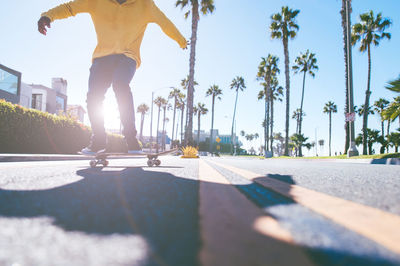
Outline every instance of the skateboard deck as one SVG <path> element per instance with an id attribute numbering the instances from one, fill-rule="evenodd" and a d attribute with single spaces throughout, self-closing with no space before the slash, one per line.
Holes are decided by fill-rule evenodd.
<path id="1" fill-rule="evenodd" d="M 167 155 L 178 151 L 179 149 L 175 148 L 177 149 L 174 149 L 157 153 L 146 153 L 140 154 L 118 153 L 112 153 L 104 152 L 92 155 L 89 155 L 78 152 L 78 154 L 93 158 L 90 162 L 90 166 L 93 168 L 97 166 L 99 164 L 103 165 L 103 167 L 107 167 L 109 165 L 109 161 L 106 159 L 113 156 L 129 158 L 132 157 L 147 157 L 148 161 L 147 162 L 148 167 L 159 166 L 161 165 L 161 160 L 158 159 L 159 156 Z"/>

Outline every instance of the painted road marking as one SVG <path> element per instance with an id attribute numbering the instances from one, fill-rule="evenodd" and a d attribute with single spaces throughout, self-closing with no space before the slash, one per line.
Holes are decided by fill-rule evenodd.
<path id="1" fill-rule="evenodd" d="M 289 232 L 281 227 L 276 220 L 268 216 L 233 186 L 229 182 L 226 178 L 213 168 L 202 160 L 199 163 L 199 207 L 201 238 L 203 244 L 200 253 L 200 260 L 202 265 L 228 265 L 232 266 L 239 265 L 265 265 L 267 261 L 269 265 L 312 265 L 307 256 L 300 247 L 295 245 Z"/>
<path id="2" fill-rule="evenodd" d="M 319 192 L 263 176 L 253 172 L 224 164 L 214 162 L 212 163 L 240 175 L 250 180 L 273 190 L 322 215 L 345 227 L 370 239 L 396 253 L 400 254 L 400 217 L 396 215 L 371 207 L 332 196 Z"/>

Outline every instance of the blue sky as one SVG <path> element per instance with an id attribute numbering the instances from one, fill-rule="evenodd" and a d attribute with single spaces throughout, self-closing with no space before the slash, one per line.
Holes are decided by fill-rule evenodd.
<path id="1" fill-rule="evenodd" d="M 344 66 L 341 21 L 340 14 L 341 0 L 277 0 L 273 1 L 261 0 L 244 1 L 234 0 L 215 0 L 216 7 L 215 14 L 200 18 L 199 27 L 195 78 L 200 85 L 196 88 L 195 103 L 203 101 L 211 110 L 211 99 L 205 97 L 205 91 L 213 84 L 219 85 L 223 92 L 223 98 L 216 106 L 215 126 L 223 134 L 230 134 L 235 95 L 229 86 L 234 77 L 243 76 L 248 88 L 239 95 L 237 114 L 237 132 L 258 133 L 263 136 L 262 122 L 264 109 L 263 102 L 257 100 L 257 94 L 262 88 L 256 80 L 257 67 L 263 57 L 269 53 L 279 56 L 281 73 L 279 81 L 284 86 L 284 61 L 282 43 L 277 40 L 271 40 L 269 28 L 271 14 L 278 12 L 283 4 L 300 11 L 297 21 L 300 28 L 297 38 L 289 43 L 291 65 L 299 53 L 309 49 L 317 55 L 319 69 L 314 79 L 307 77 L 304 108 L 306 115 L 303 122 L 304 134 L 313 141 L 317 132 L 317 139 L 328 139 L 328 116 L 321 111 L 327 101 L 334 101 L 338 107 L 338 113 L 333 116 L 333 151 L 342 151 L 344 144 Z M 92 53 L 96 44 L 96 37 L 90 17 L 86 14 L 54 22 L 46 37 L 38 34 L 36 24 L 41 13 L 66 1 L 60 0 L 47 0 L 25 1 L 18 0 L 3 2 L 0 11 L 0 23 L 2 27 L 0 47 L 0 63 L 22 72 L 24 83 L 37 83 L 50 86 L 52 77 L 64 77 L 68 82 L 69 103 L 85 105 L 88 77 Z M 180 81 L 188 74 L 189 51 L 182 51 L 177 44 L 162 33 L 157 25 L 151 24 L 148 28 L 141 48 L 143 64 L 137 71 L 132 84 L 136 107 L 143 102 L 150 104 L 152 91 L 167 86 L 179 86 Z M 381 12 L 394 23 L 389 30 L 393 35 L 390 41 L 383 41 L 379 47 L 372 49 L 371 103 L 381 97 L 390 99 L 396 95 L 384 89 L 385 84 L 400 74 L 398 65 L 400 54 L 396 48 L 400 46 L 399 10 L 400 4 L 399 0 L 353 0 L 352 23 L 358 22 L 358 15 L 368 11 Z M 363 104 L 367 81 L 367 55 L 353 50 L 355 105 Z M 155 0 L 156 3 L 189 40 L 191 32 L 190 20 L 183 19 L 184 12 L 174 6 L 175 1 Z M 302 76 L 291 73 L 291 112 L 300 106 Z M 118 112 L 111 89 L 106 100 L 107 125 L 118 128 Z M 277 103 L 275 113 L 275 131 L 284 132 L 285 114 L 285 105 Z M 369 127 L 380 129 L 379 119 L 377 115 L 369 118 Z M 201 120 L 202 128 L 209 130 L 211 122 L 211 113 Z M 156 91 L 156 96 L 167 96 L 168 88 Z M 360 132 L 362 121 L 358 117 L 355 131 Z M 291 135 L 295 130 L 295 121 L 291 120 L 290 129 Z M 148 116 L 145 125 L 145 135 L 149 132 Z M 327 144 L 322 153 L 328 153 Z M 167 126 L 172 129 L 172 122 Z"/>

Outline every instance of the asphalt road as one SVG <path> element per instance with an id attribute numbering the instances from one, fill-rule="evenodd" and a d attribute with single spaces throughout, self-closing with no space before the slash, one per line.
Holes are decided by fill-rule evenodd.
<path id="1" fill-rule="evenodd" d="M 292 160 L 269 160 L 230 158 L 181 159 L 177 157 L 167 156 L 162 158 L 162 167 L 148 168 L 144 158 L 110 160 L 110 167 L 91 169 L 86 161 L 0 163 L 0 265 L 223 265 L 400 265 L 400 249 L 390 243 L 396 243 L 400 226 L 400 166 L 296 161 Z M 318 206 L 313 207 L 313 192 L 319 192 L 321 199 Z M 343 220 L 341 214 L 344 207 L 354 214 Z M 268 187 L 267 181 L 279 186 L 275 190 Z M 372 216 L 376 213 L 382 217 L 382 222 Z M 351 227 L 359 221 L 361 230 Z M 328 210 L 324 212 L 324 206 L 335 206 Z M 258 178 L 249 180 L 250 173 Z"/>

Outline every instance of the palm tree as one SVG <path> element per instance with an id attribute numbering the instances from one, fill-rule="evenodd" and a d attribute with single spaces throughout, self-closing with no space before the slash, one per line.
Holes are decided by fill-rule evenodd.
<path id="1" fill-rule="evenodd" d="M 387 108 L 383 113 L 384 118 L 390 120 L 388 121 L 393 121 L 397 118 L 399 118 L 399 125 L 400 123 L 400 96 L 394 98 L 394 101 L 390 103 L 390 104 Z"/>
<path id="2" fill-rule="evenodd" d="M 400 98 L 396 97 L 394 101 L 390 104 L 389 108 L 385 112 L 385 117 L 388 121 L 388 135 L 389 133 L 389 128 L 390 122 L 395 120 L 398 116 L 399 125 L 400 127 Z M 389 82 L 389 83 L 386 87 L 386 89 L 391 90 L 391 91 L 400 93 L 400 77 L 395 80 Z"/>
<path id="3" fill-rule="evenodd" d="M 368 57 L 368 76 L 366 93 L 364 106 L 368 109 L 369 105 L 371 90 L 370 91 L 371 73 L 371 45 L 378 46 L 381 40 L 386 38 L 387 39 L 391 39 L 391 34 L 384 31 L 391 25 L 391 21 L 386 18 L 382 18 L 382 14 L 378 13 L 376 17 L 375 16 L 372 10 L 368 12 L 360 15 L 361 22 L 354 25 L 353 28 L 351 44 L 354 45 L 360 40 L 361 44 L 359 48 L 360 52 L 363 52 L 367 51 Z M 366 111 L 363 115 L 363 154 L 366 155 L 367 153 L 367 136 L 368 118 L 368 114 Z"/>
<path id="4" fill-rule="evenodd" d="M 349 90 L 348 86 L 349 82 L 348 63 L 348 55 L 349 57 L 347 50 L 347 24 L 346 3 L 347 1 L 349 4 L 350 12 L 352 12 L 351 9 L 351 0 L 342 0 L 342 8 L 340 12 L 341 16 L 342 27 L 343 33 L 343 41 L 345 68 L 345 105 L 344 114 L 349 113 L 348 101 L 349 97 Z M 345 123 L 345 149 L 344 154 L 347 154 L 347 152 L 350 146 L 350 124 L 347 120 Z"/>
<path id="5" fill-rule="evenodd" d="M 197 106 L 194 107 L 195 112 L 195 116 L 196 114 L 198 118 L 198 125 L 197 140 L 197 144 L 199 147 L 200 143 L 200 121 L 201 115 L 204 115 L 208 113 L 208 110 L 203 103 L 198 103 Z"/>
<path id="6" fill-rule="evenodd" d="M 360 117 L 364 115 L 365 110 L 365 106 L 363 105 L 362 104 L 359 108 L 356 106 L 354 106 L 354 110 Z M 370 115 L 374 115 L 375 113 L 371 106 L 369 106 L 368 109 L 367 114 Z"/>
<path id="7" fill-rule="evenodd" d="M 315 77 L 315 73 L 314 71 L 318 70 L 317 61 L 317 60 L 314 53 L 310 53 L 308 49 L 305 54 L 301 54 L 296 58 L 295 63 L 295 65 L 291 68 L 293 69 L 295 74 L 297 74 L 301 72 L 303 72 L 303 81 L 302 92 L 300 108 L 300 113 L 302 113 L 303 109 L 304 96 L 306 75 L 307 73 L 314 78 Z M 298 122 L 298 134 L 302 135 L 302 121 L 303 119 L 301 115 Z M 300 146 L 299 149 L 299 156 L 302 157 L 302 146 Z"/>
<path id="8" fill-rule="evenodd" d="M 170 119 L 166 118 L 166 111 L 171 109 L 171 105 L 167 103 L 169 102 L 167 101 L 166 103 L 162 105 L 163 113 L 163 121 L 162 138 L 162 150 L 164 151 L 166 147 L 165 148 L 166 142 L 166 134 L 165 125 L 169 120 Z"/>
<path id="9" fill-rule="evenodd" d="M 389 136 L 389 141 L 390 145 L 395 147 L 395 151 L 396 153 L 398 152 L 398 148 L 400 145 L 400 133 L 394 132 L 392 132 Z"/>
<path id="10" fill-rule="evenodd" d="M 395 80 L 389 82 L 389 83 L 386 87 L 386 89 L 396 92 L 400 93 L 400 77 Z"/>
<path id="11" fill-rule="evenodd" d="M 236 91 L 236 97 L 234 109 L 232 124 L 231 135 L 231 152 L 233 155 L 234 151 L 233 147 L 234 145 L 234 127 L 236 111 L 239 90 L 242 91 L 246 88 L 245 82 L 243 78 L 244 77 L 241 77 L 237 76 L 232 82 L 230 86 L 231 89 L 235 89 Z"/>
<path id="12" fill-rule="evenodd" d="M 366 132 L 367 132 L 367 139 L 368 155 L 372 155 L 373 154 L 373 150 L 372 148 L 374 143 L 376 143 L 380 141 L 380 137 L 382 137 L 378 134 L 380 133 L 379 130 L 372 130 L 368 128 Z M 359 134 L 355 141 L 357 146 L 361 144 L 363 144 L 363 133 Z"/>
<path id="13" fill-rule="evenodd" d="M 308 137 L 306 137 L 302 134 L 293 134 L 290 139 L 292 142 L 296 152 L 296 156 L 297 155 L 297 151 L 299 151 L 303 146 L 307 147 L 311 147 L 311 144 L 306 142 L 308 139 Z"/>
<path id="14" fill-rule="evenodd" d="M 293 39 L 296 37 L 299 27 L 296 23 L 296 18 L 300 11 L 298 10 L 292 10 L 287 6 L 281 8 L 281 13 L 276 13 L 271 16 L 272 21 L 270 26 L 271 34 L 272 39 L 281 39 L 283 44 L 285 60 L 286 97 L 286 109 L 285 142 L 285 150 L 284 155 L 288 156 L 289 132 L 290 101 L 290 88 L 289 55 L 289 50 L 288 46 L 289 42 L 289 39 Z"/>
<path id="15" fill-rule="evenodd" d="M 173 113 L 173 120 L 172 137 L 172 143 L 174 139 L 175 128 L 176 112 L 176 111 L 178 107 L 179 103 L 179 99 L 181 92 L 179 89 L 175 88 L 173 88 L 173 89 L 170 93 L 168 97 L 169 99 L 173 99 L 174 100 Z"/>
<path id="16" fill-rule="evenodd" d="M 383 112 L 387 107 L 389 105 L 389 101 L 385 99 L 381 98 L 379 100 L 375 101 L 374 106 L 375 106 L 374 111 L 378 114 L 380 115 L 381 121 L 381 126 L 382 134 L 380 135 L 384 136 L 384 124 L 385 118 L 384 120 Z"/>
<path id="17" fill-rule="evenodd" d="M 215 104 L 215 99 L 221 100 L 222 90 L 217 85 L 213 85 L 208 89 L 206 93 L 206 97 L 208 96 L 212 96 L 212 117 L 211 121 L 210 140 L 210 145 L 209 150 L 212 154 L 213 150 L 213 146 L 214 138 L 213 133 L 214 127 L 213 129 L 214 124 Z"/>
<path id="18" fill-rule="evenodd" d="M 263 98 L 265 99 L 265 116 L 266 124 L 264 129 L 265 147 L 265 156 L 267 156 L 267 151 L 269 151 L 269 135 L 270 113 L 270 90 L 272 77 L 277 75 L 280 71 L 278 67 L 279 58 L 273 55 L 268 54 L 267 58 L 263 58 L 258 68 L 257 79 L 263 81 L 262 84 L 264 86 L 264 90 L 260 91 L 258 97 L 259 100 Z"/>
<path id="19" fill-rule="evenodd" d="M 297 120 L 296 121 L 297 126 L 296 129 L 296 134 L 299 134 L 299 126 L 300 122 L 299 122 L 301 118 L 302 117 L 306 116 L 306 113 L 305 112 L 301 112 L 301 111 L 299 108 L 294 111 L 293 110 L 292 119 L 293 119 Z"/>
<path id="20" fill-rule="evenodd" d="M 276 133 L 274 133 L 274 140 L 277 140 L 278 142 L 277 146 L 276 147 L 277 152 L 278 156 L 281 156 L 282 154 L 282 152 L 284 148 L 284 138 L 280 132 Z"/>
<path id="21" fill-rule="evenodd" d="M 181 115 L 181 136 L 180 140 L 181 146 L 183 143 L 183 139 L 184 131 L 183 127 L 184 119 L 185 107 L 185 103 L 186 95 L 182 93 L 182 94 L 179 95 L 179 103 L 178 108 L 180 109 Z"/>
<path id="22" fill-rule="evenodd" d="M 272 153 L 273 151 L 273 145 L 274 137 L 273 139 L 274 115 L 274 101 L 278 100 L 278 101 L 282 102 L 283 91 L 283 87 L 279 86 L 278 80 L 276 76 L 272 78 L 270 89 L 270 115 L 271 119 L 270 124 L 270 145 Z"/>
<path id="23" fill-rule="evenodd" d="M 189 10 L 185 12 L 185 18 L 187 19 L 191 13 L 192 17 L 192 33 L 190 43 L 191 44 L 190 51 L 189 75 L 188 86 L 187 104 L 188 112 L 188 123 L 185 136 L 185 144 L 187 145 L 193 141 L 192 131 L 193 129 L 193 114 L 194 92 L 194 85 L 195 63 L 197 37 L 198 23 L 200 19 L 200 12 L 204 15 L 211 13 L 215 10 L 214 0 L 176 0 L 176 7 L 181 7 L 181 10 L 188 6 Z"/>
<path id="24" fill-rule="evenodd" d="M 159 125 L 161 109 L 165 105 L 167 105 L 167 100 L 164 98 L 160 96 L 154 100 L 154 104 L 158 107 L 158 111 L 157 128 L 157 134 L 156 141 L 157 145 L 156 146 L 156 152 L 158 152 L 159 147 L 158 143 L 159 139 Z"/>
<path id="25" fill-rule="evenodd" d="M 137 113 L 141 113 L 140 136 L 140 140 L 143 141 L 143 128 L 145 116 L 148 112 L 149 110 L 149 106 L 148 106 L 144 103 L 140 105 L 139 105 L 137 109 Z"/>
<path id="26" fill-rule="evenodd" d="M 186 78 L 182 79 L 180 84 L 182 88 L 184 91 L 188 91 L 189 89 L 189 74 Z M 186 130 L 188 126 L 188 119 L 189 115 L 188 114 L 189 110 L 188 109 L 187 104 L 184 104 L 185 108 L 186 106 L 186 111 L 185 128 L 184 126 L 185 130 Z M 198 84 L 194 79 L 194 86 L 197 86 Z M 194 87 L 193 90 L 194 92 Z M 182 144 L 182 141 L 181 142 Z"/>
<path id="27" fill-rule="evenodd" d="M 330 101 L 327 103 L 326 103 L 323 109 L 323 113 L 325 113 L 329 114 L 329 156 L 331 156 L 331 141 L 332 117 L 332 113 L 337 113 L 337 105 Z"/>

